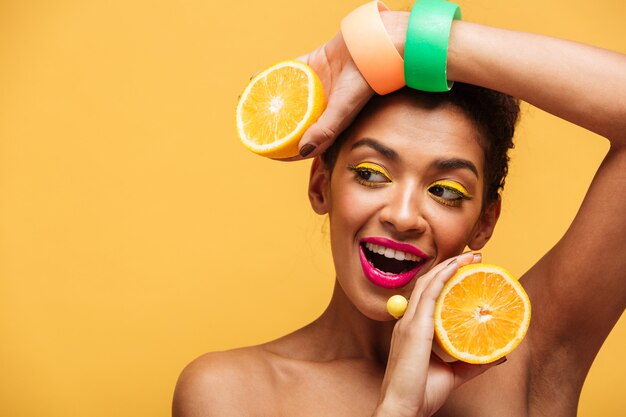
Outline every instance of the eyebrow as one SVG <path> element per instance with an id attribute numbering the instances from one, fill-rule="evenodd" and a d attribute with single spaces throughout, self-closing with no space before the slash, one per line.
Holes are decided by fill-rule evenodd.
<path id="1" fill-rule="evenodd" d="M 376 140 L 371 138 L 363 138 L 356 142 L 351 146 L 351 150 L 363 146 L 368 146 L 372 148 L 382 154 L 386 157 L 392 160 L 397 160 L 398 156 L 397 152 L 392 149 L 387 147 Z"/>
<path id="2" fill-rule="evenodd" d="M 447 170 L 451 170 L 466 169 L 474 173 L 477 178 L 480 178 L 478 170 L 475 165 L 475 164 L 468 160 L 460 158 L 452 158 L 450 159 L 441 159 L 434 162 L 433 165 L 436 169 L 444 171 Z M 368 146 L 394 161 L 399 159 L 398 153 L 392 149 L 384 145 L 375 139 L 366 137 L 359 140 L 352 145 L 351 150 L 363 146 Z"/>
<path id="3" fill-rule="evenodd" d="M 475 165 L 470 161 L 465 159 L 457 158 L 453 158 L 451 159 L 444 159 L 435 161 L 433 165 L 440 170 L 448 170 L 467 169 L 474 173 L 477 178 L 480 177 L 477 169 Z"/>

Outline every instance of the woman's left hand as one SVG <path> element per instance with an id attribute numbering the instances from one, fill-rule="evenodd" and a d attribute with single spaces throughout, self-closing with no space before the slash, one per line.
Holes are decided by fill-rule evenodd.
<path id="1" fill-rule="evenodd" d="M 484 365 L 474 365 L 459 361 L 450 363 L 444 362 L 431 353 L 434 331 L 434 312 L 436 300 L 442 290 L 444 284 L 461 266 L 479 261 L 472 252 L 458 256 L 450 261 L 438 265 L 418 280 L 411 296 L 410 302 L 404 316 L 397 323 L 394 329 L 386 371 L 381 390 L 381 395 L 375 416 L 431 416 L 443 405 L 453 390 L 465 382 L 506 360 Z"/>

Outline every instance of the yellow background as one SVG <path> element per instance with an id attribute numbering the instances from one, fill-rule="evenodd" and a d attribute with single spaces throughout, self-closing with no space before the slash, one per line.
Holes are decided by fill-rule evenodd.
<path id="1" fill-rule="evenodd" d="M 276 61 L 301 55 L 334 35 L 341 17 L 363 1 L 141 0 L 4 0 L 0 2 L 0 415 L 9 417 L 134 416 L 168 416 L 176 377 L 185 364 L 203 352 L 262 342 L 288 332 L 312 320 L 324 309 L 332 288 L 333 276 L 324 220 L 311 212 L 306 195 L 308 163 L 281 164 L 249 154 L 236 140 L 233 107 L 250 74 Z M 571 220 L 608 145 L 603 139 L 534 109 L 525 107 L 507 188 L 502 223 L 484 253 L 487 259 L 521 274 L 559 238 Z M 626 52 L 625 3 L 620 1 L 462 0 L 465 20 L 550 34 Z M 626 407 L 626 364 L 622 359 L 626 333 L 624 318 L 615 328 L 596 360 L 581 397 L 580 416 L 620 415 Z M 410 1 L 388 0 L 391 8 L 407 8 Z"/>

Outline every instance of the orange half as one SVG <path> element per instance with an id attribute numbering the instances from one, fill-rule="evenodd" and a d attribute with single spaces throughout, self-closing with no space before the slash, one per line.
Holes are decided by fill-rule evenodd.
<path id="1" fill-rule="evenodd" d="M 436 303 L 435 312 L 435 338 L 440 347 L 449 355 L 456 359 L 469 363 L 480 364 L 496 361 L 508 354 L 519 345 L 528 330 L 531 314 L 531 307 L 529 299 L 521 284 L 507 271 L 499 266 L 481 263 L 468 265 L 460 268 L 457 272 L 445 285 Z"/>
<path id="2" fill-rule="evenodd" d="M 312 68 L 302 62 L 290 60 L 277 63 L 255 76 L 246 87 L 239 100 L 236 110 L 236 126 L 239 137 L 244 146 L 253 152 L 271 158 L 286 158 L 295 156 L 299 154 L 298 144 L 304 133 L 321 115 L 326 105 L 325 93 L 321 81 Z"/>

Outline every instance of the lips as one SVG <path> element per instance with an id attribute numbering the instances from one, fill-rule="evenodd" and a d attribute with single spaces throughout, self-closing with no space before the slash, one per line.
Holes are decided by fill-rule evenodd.
<path id="1" fill-rule="evenodd" d="M 359 246 L 360 260 L 365 277 L 371 282 L 378 286 L 388 289 L 398 288 L 407 285 L 429 260 L 430 256 L 411 245 L 404 243 L 398 242 L 382 237 L 369 237 L 361 240 Z"/>

